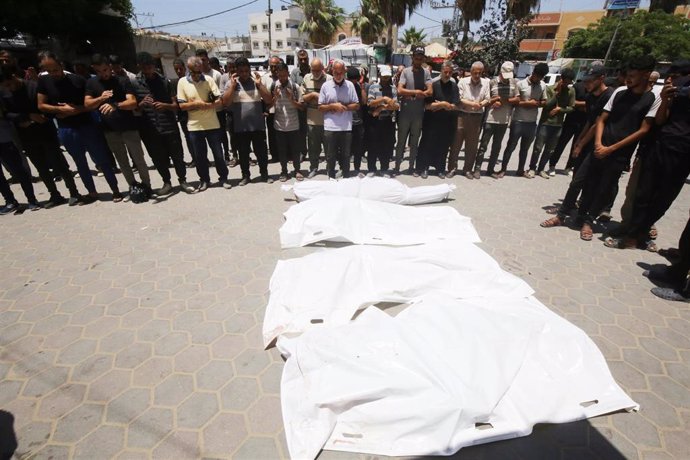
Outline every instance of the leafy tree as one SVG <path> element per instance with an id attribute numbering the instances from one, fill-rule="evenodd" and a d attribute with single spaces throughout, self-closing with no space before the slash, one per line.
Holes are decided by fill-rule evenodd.
<path id="1" fill-rule="evenodd" d="M 459 8 L 462 14 L 463 22 L 463 34 L 461 42 L 463 45 L 467 44 L 470 28 L 470 23 L 482 20 L 484 13 L 487 9 L 503 8 L 505 17 L 507 18 L 512 17 L 519 21 L 524 19 L 530 16 L 533 10 L 539 6 L 541 0 L 489 0 L 488 4 L 486 0 L 456 0 Z"/>
<path id="2" fill-rule="evenodd" d="M 372 4 L 376 6 L 378 10 L 388 22 L 387 35 L 387 45 L 393 49 L 397 46 L 392 33 L 393 26 L 400 26 L 405 25 L 406 17 L 412 14 L 415 9 L 423 5 L 424 0 L 372 0 Z"/>
<path id="3" fill-rule="evenodd" d="M 471 42 L 466 41 L 457 52 L 455 59 L 458 64 L 466 68 L 476 61 L 482 61 L 488 70 L 496 71 L 502 63 L 508 60 L 515 60 L 519 53 L 520 41 L 528 36 L 529 31 L 526 27 L 532 17 L 528 15 L 519 19 L 508 13 L 509 4 L 505 1 L 497 1 L 490 5 L 475 36 L 475 40 Z"/>
<path id="4" fill-rule="evenodd" d="M 683 0 L 651 0 L 649 10 L 651 12 L 658 11 L 662 11 L 671 14 L 673 14 L 677 6 L 684 4 L 687 1 Z"/>
<path id="5" fill-rule="evenodd" d="M 360 7 L 353 19 L 352 30 L 359 35 L 364 43 L 373 43 L 377 41 L 378 37 L 386 28 L 386 23 L 385 19 L 372 0 L 360 0 Z"/>
<path id="6" fill-rule="evenodd" d="M 413 25 L 411 27 L 405 30 L 402 38 L 400 41 L 406 46 L 419 44 L 423 44 L 426 38 L 426 34 L 424 34 L 422 30 L 417 30 Z"/>
<path id="7" fill-rule="evenodd" d="M 335 5 L 334 0 L 296 0 L 295 4 L 299 5 L 302 9 L 304 14 L 304 19 L 300 24 L 298 29 L 300 33 L 306 33 L 309 37 L 312 46 L 324 46 L 329 44 L 333 35 L 344 23 L 344 9 Z"/>
<path id="8" fill-rule="evenodd" d="M 615 16 L 602 18 L 587 28 L 576 32 L 565 43 L 563 54 L 565 57 L 584 58 L 604 58 L 617 28 L 616 38 L 611 51 L 610 59 L 614 61 L 625 62 L 633 58 L 649 54 L 659 61 L 672 61 L 678 58 L 690 56 L 690 21 L 680 16 L 667 14 L 661 11 L 650 12 L 639 10 L 629 17 L 623 17 Z"/>

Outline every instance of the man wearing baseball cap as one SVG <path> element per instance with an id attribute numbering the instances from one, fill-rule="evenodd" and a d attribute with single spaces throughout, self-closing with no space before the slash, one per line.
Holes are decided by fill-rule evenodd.
<path id="1" fill-rule="evenodd" d="M 425 98 L 432 96 L 432 89 L 431 78 L 429 70 L 421 67 L 425 60 L 425 50 L 423 46 L 413 46 L 412 66 L 405 68 L 401 74 L 397 90 L 401 100 L 401 107 L 398 119 L 398 138 L 396 147 L 395 174 L 399 173 L 405 147 L 409 136 L 410 158 L 409 163 L 410 171 L 413 172 L 422 128 L 422 123 L 425 107 Z"/>
<path id="2" fill-rule="evenodd" d="M 517 89 L 517 82 L 514 78 L 514 63 L 507 61 L 502 64 L 499 75 L 490 80 L 490 104 L 479 147 L 476 163 L 480 167 L 484 159 L 484 155 L 488 147 L 489 142 L 493 136 L 493 141 L 487 169 L 487 173 L 496 179 L 503 177 L 504 173 L 496 173 L 495 168 L 503 139 L 508 127 L 513 110 L 514 105 L 519 102 L 519 93 Z"/>

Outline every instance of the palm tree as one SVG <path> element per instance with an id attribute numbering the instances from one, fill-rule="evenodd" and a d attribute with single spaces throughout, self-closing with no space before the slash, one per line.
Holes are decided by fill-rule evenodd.
<path id="1" fill-rule="evenodd" d="M 405 30 L 403 34 L 401 41 L 404 45 L 409 46 L 418 44 L 422 44 L 426 37 L 426 34 L 423 33 L 422 30 L 417 30 L 413 25 L 411 27 Z"/>
<path id="2" fill-rule="evenodd" d="M 312 46 L 325 46 L 329 44 L 334 33 L 343 25 L 345 16 L 343 8 L 336 6 L 332 0 L 295 0 L 295 4 L 299 5 L 302 9 L 304 14 L 304 19 L 300 24 L 298 28 L 298 32 L 307 34 Z"/>
<path id="3" fill-rule="evenodd" d="M 470 26 L 470 22 L 481 20 L 487 5 L 486 0 L 456 0 L 458 7 L 462 13 L 463 23 L 463 35 L 461 43 L 465 45 L 468 38 Z M 509 17 L 511 16 L 518 20 L 524 19 L 530 15 L 534 9 L 538 9 L 541 0 L 504 0 L 506 7 L 506 16 Z"/>
<path id="4" fill-rule="evenodd" d="M 385 19 L 377 9 L 372 0 L 360 0 L 360 6 L 359 11 L 353 16 L 352 30 L 359 35 L 363 43 L 373 43 L 377 41 L 378 37 L 386 28 L 386 23 Z"/>
<path id="5" fill-rule="evenodd" d="M 378 10 L 388 22 L 387 35 L 387 44 L 394 50 L 397 44 L 394 41 L 392 31 L 394 25 L 399 26 L 405 25 L 406 17 L 412 14 L 416 8 L 420 7 L 424 2 L 426 0 L 372 0 L 372 4 L 376 6 Z"/>

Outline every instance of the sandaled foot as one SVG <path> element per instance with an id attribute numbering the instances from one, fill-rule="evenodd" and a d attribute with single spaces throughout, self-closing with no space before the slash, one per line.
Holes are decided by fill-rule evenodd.
<path id="1" fill-rule="evenodd" d="M 554 216 L 554 217 L 548 219 L 544 221 L 539 225 L 544 228 L 548 228 L 565 225 L 562 219 L 558 216 Z"/>
<path id="2" fill-rule="evenodd" d="M 638 245 L 636 241 L 628 238 L 618 238 L 609 236 L 604 240 L 604 244 L 606 247 L 618 249 L 629 249 L 634 248 Z"/>
<path id="3" fill-rule="evenodd" d="M 654 226 L 653 225 L 650 229 L 649 234 L 649 238 L 652 240 L 656 240 L 658 236 L 658 232 L 656 227 Z"/>
<path id="4" fill-rule="evenodd" d="M 589 224 L 585 223 L 581 228 L 580 233 L 580 238 L 585 241 L 591 241 L 593 238 L 593 232 L 592 228 Z"/>

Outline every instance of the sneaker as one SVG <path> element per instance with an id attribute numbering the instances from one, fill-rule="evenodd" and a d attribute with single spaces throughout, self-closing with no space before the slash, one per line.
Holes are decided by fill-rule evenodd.
<path id="1" fill-rule="evenodd" d="M 307 177 L 309 179 L 313 179 L 317 174 L 317 170 L 315 169 L 311 169 L 313 170 L 310 170 Z"/>
<path id="2" fill-rule="evenodd" d="M 239 186 L 243 186 L 247 185 L 250 181 L 251 180 L 247 177 L 243 177 L 239 183 Z"/>
<path id="3" fill-rule="evenodd" d="M 228 162 L 228 166 L 232 168 L 236 167 L 238 163 L 236 159 L 235 158 L 231 158 Z"/>
<path id="4" fill-rule="evenodd" d="M 358 172 L 357 176 L 358 178 L 362 178 L 366 177 L 366 174 L 363 172 Z"/>
<path id="5" fill-rule="evenodd" d="M 444 179 L 446 178 L 446 174 L 443 172 L 439 172 L 438 174 L 438 178 L 440 179 Z"/>
<path id="6" fill-rule="evenodd" d="M 14 212 L 18 209 L 18 204 L 16 203 L 9 203 L 4 206 L 0 208 L 0 215 L 5 215 Z"/>
<path id="7" fill-rule="evenodd" d="M 68 205 L 70 206 L 74 206 L 78 204 L 81 201 L 82 197 L 80 196 L 70 196 L 70 197 L 68 200 Z"/>
<path id="8" fill-rule="evenodd" d="M 548 176 L 553 177 L 556 175 L 556 172 L 555 168 L 550 168 L 548 171 Z"/>
<path id="9" fill-rule="evenodd" d="M 181 188 L 185 193 L 189 193 L 190 194 L 195 192 L 195 188 L 185 181 L 180 181 L 179 183 Z"/>
<path id="10" fill-rule="evenodd" d="M 535 176 L 535 171 L 530 169 L 524 173 L 524 177 L 530 179 L 534 178 Z"/>
<path id="11" fill-rule="evenodd" d="M 474 179 L 479 179 L 481 178 L 481 174 L 479 170 L 475 170 L 477 171 L 474 171 L 473 176 Z"/>
<path id="12" fill-rule="evenodd" d="M 223 188 L 227 190 L 231 189 L 232 187 L 232 186 L 229 180 L 225 179 L 219 181 Z"/>
<path id="13" fill-rule="evenodd" d="M 267 183 L 267 184 L 271 184 L 274 183 L 274 179 L 267 175 L 263 175 L 265 176 L 261 176 L 261 181 Z"/>
<path id="14" fill-rule="evenodd" d="M 573 169 L 571 168 L 566 168 L 565 173 L 568 177 L 572 177 L 573 175 Z"/>
<path id="15" fill-rule="evenodd" d="M 203 182 L 200 182 L 197 188 L 198 193 L 199 192 L 203 192 L 207 190 L 209 185 L 208 183 L 201 181 Z"/>
<path id="16" fill-rule="evenodd" d="M 502 170 L 497 173 L 497 178 L 500 179 L 504 177 L 506 173 L 504 170 Z"/>
<path id="17" fill-rule="evenodd" d="M 163 187 L 159 189 L 156 193 L 158 196 L 167 195 L 171 193 L 173 189 L 171 184 L 169 183 L 164 183 Z"/>
<path id="18" fill-rule="evenodd" d="M 384 172 L 382 177 L 385 178 L 389 179 L 395 176 L 390 172 L 388 171 L 386 172 Z"/>
<path id="19" fill-rule="evenodd" d="M 82 197 L 81 197 L 80 201 L 82 205 L 87 205 L 95 202 L 99 199 L 97 193 L 90 193 L 86 195 Z"/>
<path id="20" fill-rule="evenodd" d="M 37 202 L 36 202 L 32 202 L 34 203 L 30 203 L 27 205 L 27 209 L 31 211 L 36 211 L 42 208 L 41 207 Z"/>
<path id="21" fill-rule="evenodd" d="M 338 179 L 343 177 L 343 173 L 342 170 L 338 170 L 335 174 L 335 178 Z"/>
<path id="22" fill-rule="evenodd" d="M 490 176 L 495 179 L 497 180 L 500 179 L 499 173 L 491 173 Z"/>
<path id="23" fill-rule="evenodd" d="M 304 176 L 300 171 L 296 171 L 294 174 L 295 179 L 298 181 L 302 181 L 304 180 Z"/>
<path id="24" fill-rule="evenodd" d="M 49 201 L 43 206 L 47 209 L 67 203 L 67 199 L 65 198 L 61 195 L 58 195 L 51 197 Z"/>
<path id="25" fill-rule="evenodd" d="M 428 177 L 428 173 L 425 169 L 420 175 L 422 179 L 427 179 Z"/>
<path id="26" fill-rule="evenodd" d="M 367 179 L 368 178 L 372 178 L 376 176 L 376 173 L 371 171 L 366 174 Z"/>
<path id="27" fill-rule="evenodd" d="M 655 287 L 651 289 L 651 293 L 660 298 L 664 300 L 681 302 L 690 303 L 690 297 L 686 297 L 683 293 L 675 289 L 668 287 Z"/>
<path id="28" fill-rule="evenodd" d="M 603 211 L 597 218 L 598 222 L 605 223 L 607 223 L 611 221 L 612 216 L 611 216 L 610 212 L 607 211 Z"/>
<path id="29" fill-rule="evenodd" d="M 113 192 L 112 197 L 112 201 L 115 203 L 121 202 L 124 198 L 122 194 L 118 191 L 119 192 Z"/>
<path id="30" fill-rule="evenodd" d="M 474 179 L 474 176 L 472 172 L 468 171 L 464 173 L 464 175 L 466 178 L 471 180 Z"/>
<path id="31" fill-rule="evenodd" d="M 539 176 L 542 178 L 546 179 L 550 179 L 551 175 L 548 173 L 544 171 L 540 171 L 542 172 L 539 172 Z"/>
<path id="32" fill-rule="evenodd" d="M 99 168 L 97 170 L 97 177 L 103 177 L 104 175 L 103 171 Z"/>
<path id="33" fill-rule="evenodd" d="M 412 170 L 412 176 L 415 177 L 420 177 L 419 171 L 418 173 L 415 169 L 413 172 Z"/>
<path id="34" fill-rule="evenodd" d="M 457 172 L 457 170 L 455 169 L 451 169 L 446 175 L 447 178 L 449 179 L 454 177 Z"/>

